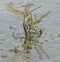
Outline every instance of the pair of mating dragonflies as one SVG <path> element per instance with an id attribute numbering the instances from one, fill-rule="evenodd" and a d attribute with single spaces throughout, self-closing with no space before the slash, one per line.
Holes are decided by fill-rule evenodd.
<path id="1" fill-rule="evenodd" d="M 25 9 L 23 10 L 25 11 L 21 11 L 17 9 L 12 6 L 12 3 L 9 3 L 7 7 L 8 10 L 14 14 L 17 15 L 21 14 L 24 18 L 23 23 L 23 27 L 25 34 L 25 38 L 24 45 L 25 49 L 30 48 L 31 46 L 29 48 L 29 45 L 30 45 L 32 40 L 31 39 L 32 38 L 36 35 L 38 35 L 35 37 L 39 36 L 37 37 L 41 37 L 42 33 L 42 31 L 38 25 L 38 23 L 42 22 L 43 17 L 44 19 L 49 13 L 50 15 L 50 11 L 41 16 L 38 20 L 35 13 L 33 14 L 35 15 L 31 14 L 36 10 L 41 7 L 41 5 L 34 9 L 30 10 L 33 5 L 34 4 L 28 4 L 20 6 Z M 37 50 L 38 54 L 40 51 L 39 50 L 40 48 L 41 50 L 45 53 L 43 50 L 44 49 L 41 49 L 39 44 L 39 48 L 38 50 L 38 48 L 36 43 L 35 43 L 36 40 L 34 40 L 34 45 L 36 50 Z M 30 39 L 30 40 L 31 41 L 27 40 L 25 39 Z M 34 15 L 34 19 L 33 21 L 33 17 Z M 37 41 L 38 45 L 39 43 Z M 25 46 L 28 45 L 28 47 Z M 34 39 L 35 39 L 35 38 L 34 37 Z M 41 54 L 40 53 L 40 55 L 41 55 Z"/>
<path id="2" fill-rule="evenodd" d="M 42 34 L 42 30 L 39 28 L 38 23 L 40 23 L 44 17 L 46 17 L 50 13 L 50 11 L 46 13 L 37 20 L 36 14 L 34 14 L 34 15 L 32 14 L 33 12 L 34 11 L 37 10 L 39 8 L 42 7 L 41 5 L 34 9 L 30 10 L 33 5 L 33 4 L 26 4 L 26 5 L 22 5 L 21 7 L 23 7 L 24 9 L 23 13 L 22 11 L 18 10 L 12 6 L 12 3 L 10 3 L 8 4 L 7 9 L 14 14 L 18 15 L 19 14 L 23 15 L 24 18 L 24 21 L 23 21 L 23 27 L 25 32 L 26 39 L 27 37 L 31 36 L 32 34 L 39 34 L 40 35 Z M 33 18 L 33 15 L 35 20 L 32 19 Z M 30 11 L 29 10 L 30 10 Z M 38 28 L 39 28 L 39 29 Z"/>

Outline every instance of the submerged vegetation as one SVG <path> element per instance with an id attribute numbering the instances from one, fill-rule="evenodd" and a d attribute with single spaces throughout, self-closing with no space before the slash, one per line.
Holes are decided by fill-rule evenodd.
<path id="1" fill-rule="evenodd" d="M 38 23 L 42 22 L 42 19 L 47 16 L 50 12 L 50 11 L 45 14 L 38 19 L 37 18 L 35 13 L 34 15 L 32 14 L 33 12 L 34 11 L 42 6 L 36 7 L 38 8 L 33 9 L 30 11 L 29 11 L 33 4 L 29 4 L 21 6 L 22 8 L 23 6 L 24 10 L 23 12 L 19 10 L 17 10 L 17 9 L 13 7 L 11 3 L 9 3 L 7 7 L 8 10 L 14 14 L 18 14 L 16 15 L 20 14 L 24 17 L 23 24 L 24 33 L 22 37 L 22 34 L 18 33 L 18 34 L 14 32 L 13 31 L 13 35 L 12 35 L 14 39 L 20 39 L 20 41 L 22 44 L 23 49 L 24 53 L 30 53 L 30 52 L 33 48 L 36 49 L 37 52 L 40 58 L 42 59 L 42 54 L 44 53 L 47 57 L 48 59 L 49 57 L 45 51 L 44 52 L 43 46 L 43 42 L 40 42 L 39 39 L 39 37 L 40 39 L 43 32 L 41 28 L 39 27 Z M 15 54 L 16 53 L 19 51 L 16 46 L 14 49 Z M 13 27 L 8 27 L 11 29 L 16 29 Z M 34 17 L 34 20 L 31 18 Z M 46 39 L 45 41 L 47 41 Z"/>

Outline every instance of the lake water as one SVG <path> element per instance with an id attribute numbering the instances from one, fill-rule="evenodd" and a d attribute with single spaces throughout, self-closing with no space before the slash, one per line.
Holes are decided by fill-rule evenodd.
<path id="1" fill-rule="evenodd" d="M 0 0 L 0 62 L 60 62 L 60 0 Z M 6 9 L 6 7 L 9 2 L 13 2 L 15 6 L 19 6 L 23 4 L 31 3 L 35 4 L 34 5 L 31 9 L 35 8 L 40 5 L 42 5 L 42 6 L 41 8 L 34 11 L 37 15 L 37 19 L 38 18 L 42 15 L 49 11 L 51 11 L 51 13 L 45 18 L 43 20 L 40 24 L 40 28 L 44 30 L 42 31 L 44 31 L 42 36 L 40 40 L 41 41 L 45 42 L 44 43 L 43 47 L 45 51 L 46 51 L 49 56 L 49 60 L 45 55 L 44 53 L 43 58 L 44 59 L 40 59 L 34 49 L 33 50 L 30 55 L 28 54 L 24 55 L 21 53 L 14 54 L 14 52 L 10 52 L 9 49 L 13 49 L 15 46 L 20 45 L 20 40 L 18 39 L 19 40 L 14 40 L 12 36 L 12 33 L 15 31 L 17 33 L 21 33 L 25 32 L 23 30 L 22 24 L 23 20 L 23 17 L 20 15 L 15 15 L 10 12 Z M 9 27 L 13 27 L 18 29 L 15 30 L 11 30 Z M 27 56 L 31 57 L 32 58 L 27 58 Z M 19 7 L 18 9 L 20 9 Z"/>

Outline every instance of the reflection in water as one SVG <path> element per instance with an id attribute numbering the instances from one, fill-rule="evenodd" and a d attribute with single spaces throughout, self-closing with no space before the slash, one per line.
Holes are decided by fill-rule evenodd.
<path id="1" fill-rule="evenodd" d="M 17 53 L 15 54 L 11 57 L 10 62 L 17 62 L 17 58 L 18 59 L 20 55 L 21 54 Z"/>
<path id="2" fill-rule="evenodd" d="M 31 50 L 34 48 L 34 49 L 36 49 L 37 52 L 41 60 L 42 59 L 42 54 L 45 54 L 48 59 L 49 57 L 46 52 L 44 51 L 44 49 L 43 49 L 43 42 L 41 42 L 39 41 L 38 37 L 35 37 L 36 38 L 32 37 L 32 38 L 30 37 L 30 38 L 24 39 L 24 37 L 21 37 L 21 35 L 17 35 L 17 37 L 16 37 L 16 33 L 13 35 L 14 36 L 13 38 L 15 39 L 15 38 L 17 38 L 17 39 L 19 38 L 19 39 L 22 38 L 21 42 L 23 47 L 22 48 L 23 48 L 23 51 L 24 53 L 29 53 L 29 55 Z M 15 49 L 14 52 L 16 51 L 17 53 L 19 50 Z M 24 39 L 24 41 L 22 41 Z M 26 41 L 26 43 L 24 43 Z M 19 37 L 17 38 L 17 37 Z M 26 56 L 26 54 L 25 55 Z M 28 55 L 28 54 L 27 55 Z"/>
<path id="3" fill-rule="evenodd" d="M 23 62 L 35 62 L 31 57 L 30 53 L 27 53 L 23 54 Z"/>
<path id="4" fill-rule="evenodd" d="M 19 52 L 18 52 L 12 56 L 10 60 L 10 62 L 35 62 L 31 57 L 30 53 L 25 53 L 23 54 Z"/>

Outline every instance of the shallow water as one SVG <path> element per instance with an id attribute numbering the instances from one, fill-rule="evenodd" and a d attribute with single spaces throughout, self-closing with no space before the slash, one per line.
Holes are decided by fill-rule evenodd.
<path id="1" fill-rule="evenodd" d="M 0 3 L 0 62 L 36 62 L 34 61 L 38 62 L 42 61 L 40 62 L 60 62 L 60 0 L 35 0 L 37 1 L 33 0 L 28 0 L 30 1 L 26 0 L 27 1 L 23 0 L 25 1 L 21 0 L 22 1 L 18 0 L 1 0 Z M 41 60 L 38 56 L 37 52 L 33 49 L 31 52 L 31 54 L 25 54 L 25 56 L 22 52 L 15 54 L 14 53 L 14 52 L 9 51 L 9 49 L 13 49 L 15 46 L 20 45 L 20 40 L 18 39 L 19 40 L 14 40 L 12 36 L 12 34 L 15 30 L 16 33 L 23 33 L 22 25 L 23 17 L 19 15 L 14 15 L 7 10 L 6 7 L 9 2 L 12 2 L 16 5 L 14 6 L 19 6 L 21 4 L 25 4 L 30 2 L 31 4 L 31 2 L 35 4 L 34 5 L 32 8 L 34 7 L 35 8 L 37 6 L 41 5 L 43 6 L 39 9 L 35 11 L 38 17 L 36 18 L 38 18 L 45 13 L 49 11 L 51 11 L 51 13 L 45 18 L 43 20 L 40 24 L 40 26 L 43 30 L 44 31 L 42 37 L 41 36 L 40 41 L 44 42 L 43 49 L 44 47 L 44 49 L 48 54 L 50 58 L 48 59 L 44 53 L 43 55 L 43 59 Z M 8 27 L 13 27 L 18 29 L 12 30 Z M 19 48 L 22 50 L 20 46 Z"/>

